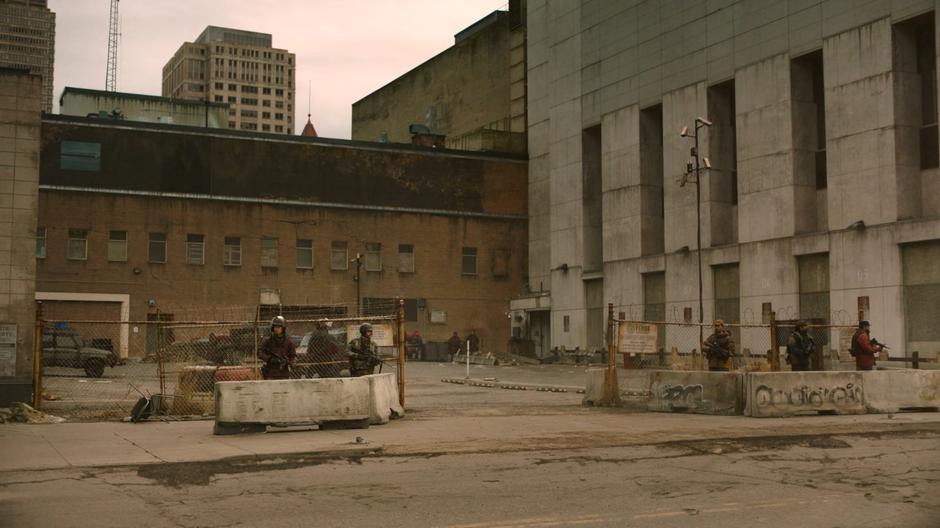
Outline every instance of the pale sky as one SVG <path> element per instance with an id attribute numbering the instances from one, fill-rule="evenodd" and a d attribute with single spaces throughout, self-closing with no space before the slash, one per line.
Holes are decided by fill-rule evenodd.
<path id="1" fill-rule="evenodd" d="M 497 9 L 506 9 L 507 0 L 120 0 L 121 36 L 119 50 L 117 90 L 124 92 L 161 95 L 161 69 L 182 43 L 194 40 L 208 24 L 273 34 L 273 46 L 296 53 L 296 122 L 298 133 L 305 123 L 308 105 L 308 83 L 312 83 L 310 113 L 320 137 L 350 138 L 351 104 L 454 44 L 453 35 Z M 65 86 L 104 90 L 105 79 L 110 0 L 49 0 L 49 8 L 56 13 L 54 111 L 58 111 L 58 99 Z"/>

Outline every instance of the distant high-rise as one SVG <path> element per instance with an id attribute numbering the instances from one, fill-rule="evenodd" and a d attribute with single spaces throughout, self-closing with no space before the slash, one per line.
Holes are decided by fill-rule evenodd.
<path id="1" fill-rule="evenodd" d="M 47 0 L 0 0 L 0 67 L 8 67 L 26 69 L 31 73 L 42 76 L 42 109 L 46 112 L 52 112 L 53 90 L 55 23 L 55 14 L 47 8 Z"/>
<path id="2" fill-rule="evenodd" d="M 207 26 L 194 43 L 185 42 L 163 68 L 162 96 L 167 97 L 229 103 L 229 128 L 289 134 L 293 134 L 295 90 L 295 55 L 286 50 L 273 48 L 271 34 L 211 26 Z"/>

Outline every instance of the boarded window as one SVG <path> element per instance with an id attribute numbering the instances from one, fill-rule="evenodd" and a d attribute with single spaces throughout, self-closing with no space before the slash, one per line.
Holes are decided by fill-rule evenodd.
<path id="1" fill-rule="evenodd" d="M 940 240 L 902 245 L 904 313 L 907 345 L 910 351 L 918 350 L 922 353 L 940 351 L 940 327 L 937 323 L 940 318 L 940 258 Z"/>
<path id="2" fill-rule="evenodd" d="M 509 276 L 509 262 L 510 254 L 508 249 L 502 248 L 493 249 L 492 268 L 492 276 L 498 278 L 504 278 Z"/>
<path id="3" fill-rule="evenodd" d="M 331 241 L 331 256 L 330 265 L 332 270 L 344 270 L 348 269 L 348 264 L 347 241 Z"/>
<path id="4" fill-rule="evenodd" d="M 109 232 L 108 253 L 108 261 L 127 261 L 127 231 L 113 230 Z"/>
<path id="5" fill-rule="evenodd" d="M 381 248 L 381 243 L 373 242 L 365 244 L 366 251 L 365 258 L 365 267 L 366 271 L 378 272 L 382 271 Z"/>
<path id="6" fill-rule="evenodd" d="M 67 256 L 68 260 L 87 260 L 87 230 L 83 229 L 69 229 L 68 233 L 69 237 L 68 239 Z"/>
<path id="7" fill-rule="evenodd" d="M 297 239 L 296 244 L 296 267 L 299 269 L 313 269 L 314 265 L 314 252 L 313 241 L 309 239 Z"/>
<path id="8" fill-rule="evenodd" d="M 223 266 L 241 266 L 242 258 L 240 237 L 225 237 L 224 241 L 223 260 Z"/>
<path id="9" fill-rule="evenodd" d="M 99 143 L 68 141 L 62 141 L 60 149 L 60 169 L 65 170 L 90 171 L 96 172 L 100 170 L 101 149 Z"/>
<path id="10" fill-rule="evenodd" d="M 166 233 L 149 233 L 149 242 L 148 261 L 152 263 L 165 263 L 167 260 L 166 245 Z"/>
<path id="11" fill-rule="evenodd" d="M 399 244 L 399 273 L 415 273 L 415 267 L 414 246 L 411 244 Z"/>
<path id="12" fill-rule="evenodd" d="M 186 264 L 204 265 L 205 261 L 204 240 L 204 235 L 200 234 L 187 234 L 186 257 Z"/>
<path id="13" fill-rule="evenodd" d="M 462 275 L 477 275 L 477 248 L 473 247 L 462 247 Z"/>
<path id="14" fill-rule="evenodd" d="M 263 237 L 261 241 L 261 266 L 264 268 L 276 268 L 278 265 L 278 238 Z"/>

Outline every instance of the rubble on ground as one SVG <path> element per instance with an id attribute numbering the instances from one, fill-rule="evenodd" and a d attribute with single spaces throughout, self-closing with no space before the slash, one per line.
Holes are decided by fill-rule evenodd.
<path id="1" fill-rule="evenodd" d="M 36 409 L 25 403 L 19 402 L 15 402 L 6 408 L 0 408 L 0 423 L 14 422 L 35 424 L 44 423 L 61 423 L 67 421 L 63 418 L 44 413 Z"/>

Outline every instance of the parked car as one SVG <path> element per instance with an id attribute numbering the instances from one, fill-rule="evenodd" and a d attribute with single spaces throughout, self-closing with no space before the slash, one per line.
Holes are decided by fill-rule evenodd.
<path id="1" fill-rule="evenodd" d="M 89 377 L 97 378 L 102 376 L 106 367 L 114 367 L 117 363 L 117 356 L 111 351 L 87 346 L 82 337 L 73 329 L 50 329 L 43 332 L 42 337 L 42 366 L 52 366 L 74 368 L 82 368 Z"/>

